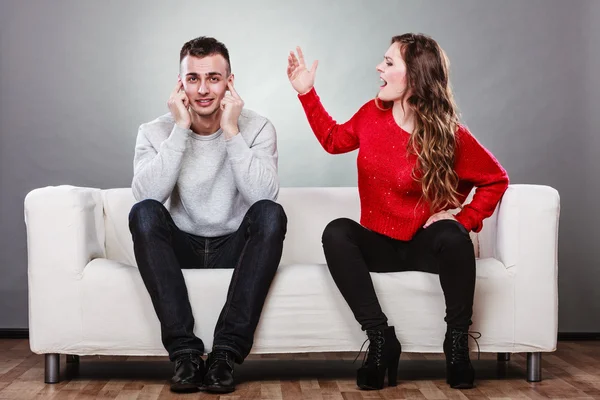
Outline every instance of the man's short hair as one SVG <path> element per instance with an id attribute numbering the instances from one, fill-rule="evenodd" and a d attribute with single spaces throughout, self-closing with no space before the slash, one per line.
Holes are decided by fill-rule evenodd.
<path id="1" fill-rule="evenodd" d="M 200 36 L 185 43 L 180 52 L 180 63 L 188 55 L 200 58 L 217 54 L 223 56 L 227 63 L 227 74 L 231 74 L 231 65 L 228 50 L 224 44 L 212 37 Z"/>

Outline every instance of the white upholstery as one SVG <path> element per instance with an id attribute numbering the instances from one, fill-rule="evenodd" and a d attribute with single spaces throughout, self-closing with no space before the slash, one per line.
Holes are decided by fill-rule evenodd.
<path id="1" fill-rule="evenodd" d="M 25 200 L 29 263 L 29 324 L 31 349 L 37 353 L 62 353 L 84 355 L 166 355 L 160 339 L 159 323 L 135 263 L 127 217 L 134 200 L 130 189 L 105 190 L 60 186 L 37 189 L 28 194 Z M 485 221 L 482 232 L 472 235 L 478 251 L 475 303 L 472 330 L 481 332 L 480 347 L 484 352 L 535 352 L 555 350 L 557 337 L 557 244 L 559 197 L 555 190 L 546 186 L 510 185 L 493 217 Z M 357 351 L 365 338 L 332 280 L 325 264 L 321 243 L 321 234 L 326 224 L 337 217 L 359 218 L 359 202 L 356 188 L 281 188 L 279 200 L 288 215 L 288 228 L 281 265 L 271 288 L 255 338 L 253 353 Z M 440 352 L 445 329 L 443 296 L 437 275 L 415 272 L 371 274 L 384 311 L 395 328 L 405 352 Z M 214 326 L 224 302 L 232 271 L 224 269 L 184 270 L 196 323 L 196 332 L 210 350 Z"/>

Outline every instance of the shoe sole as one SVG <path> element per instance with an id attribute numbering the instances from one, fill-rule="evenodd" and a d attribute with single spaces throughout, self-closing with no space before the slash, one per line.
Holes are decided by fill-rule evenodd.
<path id="1" fill-rule="evenodd" d="M 364 390 L 369 390 L 367 391 L 374 390 L 380 390 L 384 388 L 382 386 L 381 388 L 375 387 L 367 386 L 361 385 L 363 386 L 359 386 L 358 385 L 359 389 Z"/>
<path id="2" fill-rule="evenodd" d="M 396 384 L 389 384 L 385 385 L 385 384 L 381 387 L 377 387 L 366 385 L 357 385 L 358 388 L 362 390 L 381 390 L 385 387 L 394 387 L 398 385 Z"/>
<path id="3" fill-rule="evenodd" d="M 461 383 L 461 384 L 451 386 L 451 388 L 456 389 L 470 389 L 474 387 L 474 384 L 465 383 Z"/>
<path id="4" fill-rule="evenodd" d="M 202 386 L 202 391 L 213 393 L 221 394 L 230 393 L 235 391 L 235 387 L 230 388 L 228 387 L 218 387 Z"/>
<path id="5" fill-rule="evenodd" d="M 171 391 L 177 393 L 190 393 L 197 392 L 200 390 L 198 386 L 194 384 L 190 383 L 187 383 L 183 384 L 179 384 L 171 385 L 170 388 Z"/>

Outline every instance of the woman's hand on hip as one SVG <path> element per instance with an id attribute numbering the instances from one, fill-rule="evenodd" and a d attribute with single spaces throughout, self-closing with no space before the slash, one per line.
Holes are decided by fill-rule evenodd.
<path id="1" fill-rule="evenodd" d="M 425 223 L 423 227 L 426 228 L 435 222 L 442 220 L 455 220 L 456 222 L 456 218 L 452 214 L 447 211 L 440 211 L 430 216 L 426 223 Z"/>

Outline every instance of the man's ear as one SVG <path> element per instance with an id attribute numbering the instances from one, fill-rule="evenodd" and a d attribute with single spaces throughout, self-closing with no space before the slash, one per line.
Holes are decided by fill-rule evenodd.
<path id="1" fill-rule="evenodd" d="M 228 78 L 228 82 L 232 83 L 233 85 L 234 83 L 235 77 L 233 73 L 231 74 L 230 74 Z"/>

